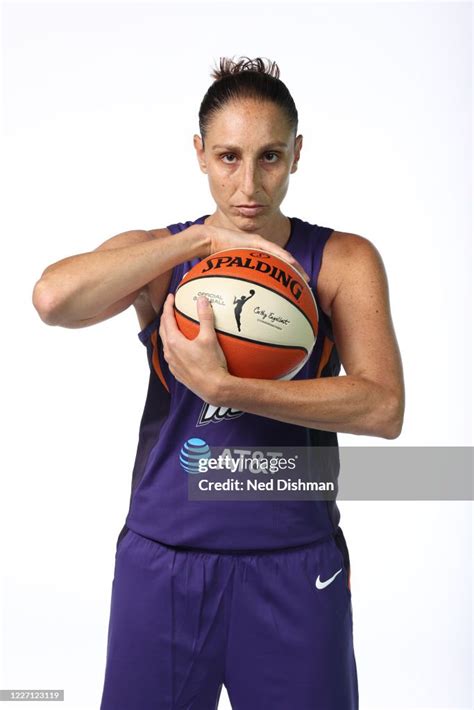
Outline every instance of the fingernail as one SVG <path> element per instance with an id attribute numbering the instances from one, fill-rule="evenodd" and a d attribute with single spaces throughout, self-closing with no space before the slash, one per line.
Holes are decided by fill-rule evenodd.
<path id="1" fill-rule="evenodd" d="M 209 303 L 208 299 L 204 296 L 199 296 L 198 298 L 198 302 L 206 307 L 210 304 Z"/>

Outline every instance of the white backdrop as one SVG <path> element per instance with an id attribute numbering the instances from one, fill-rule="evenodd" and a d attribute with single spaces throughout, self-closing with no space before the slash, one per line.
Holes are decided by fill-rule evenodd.
<path id="1" fill-rule="evenodd" d="M 3 192 L 1 266 L 3 340 L 2 353 L 1 543 L 1 688 L 65 688 L 67 710 L 98 707 L 102 689 L 115 543 L 128 511 L 131 475 L 148 380 L 146 350 L 137 338 L 138 322 L 133 309 L 94 327 L 72 330 L 43 325 L 30 301 L 34 283 L 48 264 L 70 255 L 91 250 L 107 238 L 125 230 L 158 228 L 214 211 L 206 177 L 199 170 L 192 143 L 200 102 L 211 82 L 210 69 L 221 56 L 264 56 L 276 61 L 297 105 L 304 142 L 300 163 L 282 207 L 284 214 L 368 237 L 380 250 L 389 278 L 392 313 L 403 360 L 407 395 L 404 430 L 396 441 L 340 434 L 340 445 L 472 446 L 471 239 L 471 7 L 469 3 L 368 3 L 224 2 L 214 3 L 4 3 L 2 8 L 3 90 L 2 121 Z M 472 502 L 372 502 L 340 501 L 341 522 L 351 553 L 354 632 L 361 709 L 472 708 Z M 218 710 L 231 707 L 224 690 Z"/>

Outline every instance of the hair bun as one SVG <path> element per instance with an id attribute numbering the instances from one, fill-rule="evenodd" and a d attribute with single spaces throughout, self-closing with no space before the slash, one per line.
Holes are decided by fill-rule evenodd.
<path id="1" fill-rule="evenodd" d="M 267 66 L 265 60 L 259 57 L 254 59 L 247 57 L 241 57 L 238 61 L 225 57 L 221 57 L 219 63 L 219 67 L 212 70 L 211 77 L 216 81 L 246 71 L 251 71 L 259 73 L 266 74 L 278 79 L 280 75 L 280 71 L 277 63 L 267 59 L 268 64 Z"/>

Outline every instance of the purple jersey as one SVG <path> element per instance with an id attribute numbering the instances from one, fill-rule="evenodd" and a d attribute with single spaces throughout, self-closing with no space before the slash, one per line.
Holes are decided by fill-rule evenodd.
<path id="1" fill-rule="evenodd" d="M 340 516 L 335 500 L 322 501 L 310 500 L 188 500 L 188 474 L 180 464 L 180 453 L 185 442 L 195 438 L 204 440 L 210 447 L 249 447 L 274 449 L 283 446 L 338 446 L 337 433 L 312 429 L 228 408 L 210 406 L 173 377 L 164 358 L 158 331 L 162 311 L 137 335 L 147 350 L 150 373 L 147 397 L 140 425 L 138 446 L 133 470 L 129 513 L 119 537 L 129 528 L 139 534 L 165 544 L 179 547 L 202 548 L 217 551 L 252 551 L 296 546 L 317 541 L 337 532 Z M 309 359 L 293 379 L 309 379 L 339 375 L 340 362 L 333 338 L 330 319 L 321 310 L 316 289 L 324 246 L 333 229 L 311 224 L 298 218 L 291 218 L 291 232 L 286 248 L 299 262 L 310 276 L 310 284 L 318 306 L 319 326 L 317 340 Z M 168 292 L 174 293 L 185 273 L 201 260 L 197 258 L 174 267 Z M 179 234 L 193 224 L 202 224 L 208 215 L 193 221 L 169 225 L 167 229 L 179 239 Z"/>

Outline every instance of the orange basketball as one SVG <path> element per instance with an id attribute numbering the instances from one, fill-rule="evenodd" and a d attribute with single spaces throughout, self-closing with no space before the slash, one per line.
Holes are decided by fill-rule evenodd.
<path id="1" fill-rule="evenodd" d="M 318 328 L 318 309 L 311 289 L 298 271 L 284 260 L 272 254 L 247 248 L 239 248 L 217 252 L 201 261 L 185 274 L 175 293 L 175 315 L 178 326 L 186 337 L 193 339 L 199 332 L 199 319 L 197 311 L 197 300 L 200 295 L 206 296 L 212 305 L 217 338 L 225 354 L 230 374 L 242 377 L 269 379 L 291 379 L 307 361 L 315 344 Z"/>

